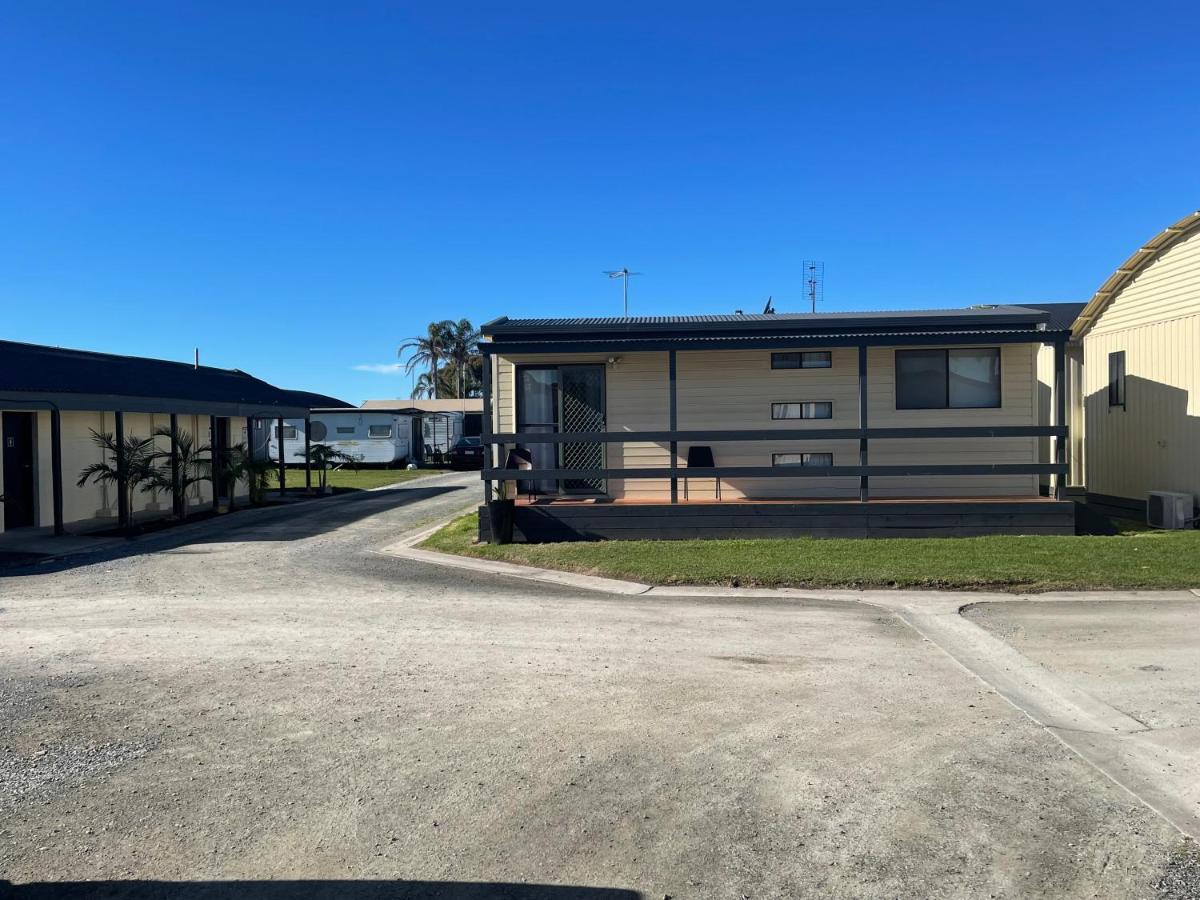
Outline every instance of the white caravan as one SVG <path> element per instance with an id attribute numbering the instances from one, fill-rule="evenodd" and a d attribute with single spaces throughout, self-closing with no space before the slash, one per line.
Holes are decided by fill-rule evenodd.
<path id="1" fill-rule="evenodd" d="M 309 417 L 311 424 L 310 442 L 327 445 L 354 458 L 361 463 L 383 465 L 407 463 L 412 457 L 413 418 L 407 415 L 356 409 L 312 410 Z M 284 419 L 283 443 L 286 463 L 300 465 L 304 461 L 305 423 L 304 419 Z M 262 420 L 264 425 L 269 425 L 268 455 L 272 460 L 279 461 L 279 429 L 277 420 Z"/>

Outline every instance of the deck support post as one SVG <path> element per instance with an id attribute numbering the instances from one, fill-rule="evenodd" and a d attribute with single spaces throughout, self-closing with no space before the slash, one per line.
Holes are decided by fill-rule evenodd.
<path id="1" fill-rule="evenodd" d="M 868 466 L 868 441 L 865 431 L 868 427 L 868 347 L 862 344 L 858 348 L 858 396 L 859 428 L 865 430 L 859 441 L 859 465 L 863 467 Z M 860 502 L 867 502 L 869 498 L 869 475 L 861 474 L 859 480 Z"/>
<path id="2" fill-rule="evenodd" d="M 280 498 L 284 498 L 286 487 L 285 446 L 285 419 L 281 416 L 276 419 L 277 435 L 277 443 L 279 450 L 278 475 L 278 483 Z"/>
<path id="3" fill-rule="evenodd" d="M 481 442 L 484 448 L 485 458 L 484 469 L 497 467 L 495 449 L 491 442 L 493 431 L 493 410 L 492 389 L 493 381 L 492 374 L 493 358 L 491 354 L 484 354 L 482 361 L 482 403 L 483 407 L 481 421 Z M 483 481 L 484 505 L 488 504 L 492 498 L 492 482 L 485 476 L 481 476 Z"/>
<path id="4" fill-rule="evenodd" d="M 673 435 L 677 430 L 678 426 L 677 417 L 677 351 L 673 349 L 668 351 L 669 401 L 669 424 L 668 429 Z M 673 505 L 678 503 L 678 444 L 677 440 L 671 440 L 669 444 L 670 464 L 670 501 Z"/>
<path id="5" fill-rule="evenodd" d="M 218 422 L 216 416 L 210 416 L 210 468 L 212 491 L 212 508 L 215 513 L 220 511 L 220 496 L 223 480 L 221 470 L 221 455 L 218 443 Z"/>
<path id="6" fill-rule="evenodd" d="M 117 410 L 114 414 L 114 430 L 118 496 L 117 500 L 118 518 L 119 527 L 126 528 L 130 526 L 130 512 L 127 494 L 128 474 L 125 456 L 124 435 L 124 419 L 123 412 Z"/>
<path id="7" fill-rule="evenodd" d="M 1053 393 L 1054 425 L 1064 428 L 1068 427 L 1066 419 L 1065 360 L 1065 342 L 1057 340 L 1054 344 L 1054 372 Z M 1069 442 L 1067 434 L 1054 437 L 1054 462 L 1060 466 L 1066 464 L 1066 450 Z M 1053 498 L 1060 501 L 1064 499 L 1066 475 L 1060 471 L 1053 476 Z"/>
<path id="8" fill-rule="evenodd" d="M 182 518 L 186 500 L 182 494 L 180 481 L 179 460 L 178 425 L 178 417 L 177 413 L 171 413 L 169 417 L 170 457 L 170 469 L 173 515 L 177 518 Z"/>
<path id="9" fill-rule="evenodd" d="M 305 421 L 305 488 L 306 494 L 312 494 L 311 467 L 311 417 L 306 416 Z"/>
<path id="10" fill-rule="evenodd" d="M 61 413 L 58 407 L 53 407 L 50 414 L 51 438 L 51 464 L 53 519 L 53 532 L 55 536 L 61 536 L 65 533 L 63 507 L 63 485 L 61 439 Z"/>

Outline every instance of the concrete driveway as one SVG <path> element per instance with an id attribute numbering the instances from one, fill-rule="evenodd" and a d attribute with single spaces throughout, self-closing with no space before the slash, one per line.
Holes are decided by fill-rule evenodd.
<path id="1" fill-rule="evenodd" d="M 232 527 L 200 529 L 145 545 L 151 552 L 0 579 L 0 873 L 13 897 L 454 897 L 589 898 L 593 897 L 1189 897 L 1188 850 L 1178 831 L 971 674 L 893 612 L 857 603 L 719 597 L 619 597 L 400 559 L 376 552 L 402 534 L 477 501 L 477 474 L 443 476 L 402 488 L 252 515 Z"/>

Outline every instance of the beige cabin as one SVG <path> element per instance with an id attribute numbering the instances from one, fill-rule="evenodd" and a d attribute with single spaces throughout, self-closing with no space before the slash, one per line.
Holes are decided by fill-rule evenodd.
<path id="1" fill-rule="evenodd" d="M 484 472 L 489 497 L 501 492 L 516 503 L 519 529 L 527 538 L 631 536 L 654 531 L 675 536 L 759 533 L 779 533 L 958 534 L 1073 529 L 1070 505 L 1039 496 L 1043 476 L 1066 475 L 1067 423 L 1043 421 L 1037 369 L 1043 346 L 1065 371 L 1067 330 L 1049 328 L 1051 315 L 1043 310 L 1002 306 L 976 309 L 839 314 L 781 314 L 632 319 L 498 320 L 485 326 L 485 442 L 493 447 L 491 464 Z M 572 516 L 584 526 L 579 535 L 557 524 Z M 1041 440 L 1052 441 L 1054 460 L 1041 460 Z"/>

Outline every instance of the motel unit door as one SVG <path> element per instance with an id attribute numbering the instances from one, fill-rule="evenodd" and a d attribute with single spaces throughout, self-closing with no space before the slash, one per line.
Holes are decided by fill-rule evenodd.
<path id="1" fill-rule="evenodd" d="M 5 531 L 35 525 L 34 440 L 34 426 L 35 414 L 28 412 L 4 412 L 0 421 L 3 444 L 1 461 L 3 468 L 3 515 Z"/>
<path id="2" fill-rule="evenodd" d="M 601 364 L 572 364 L 568 365 L 531 365 L 517 367 L 517 430 L 523 432 L 568 434 L 605 431 L 606 426 L 605 409 L 605 367 Z M 605 444 L 594 442 L 580 441 L 557 444 L 528 443 L 522 447 L 531 453 L 534 468 L 604 469 Z M 563 493 L 582 494 L 604 494 L 607 482 L 601 477 L 563 480 L 561 484 L 551 479 L 521 481 L 526 489 L 541 494 Z"/>

